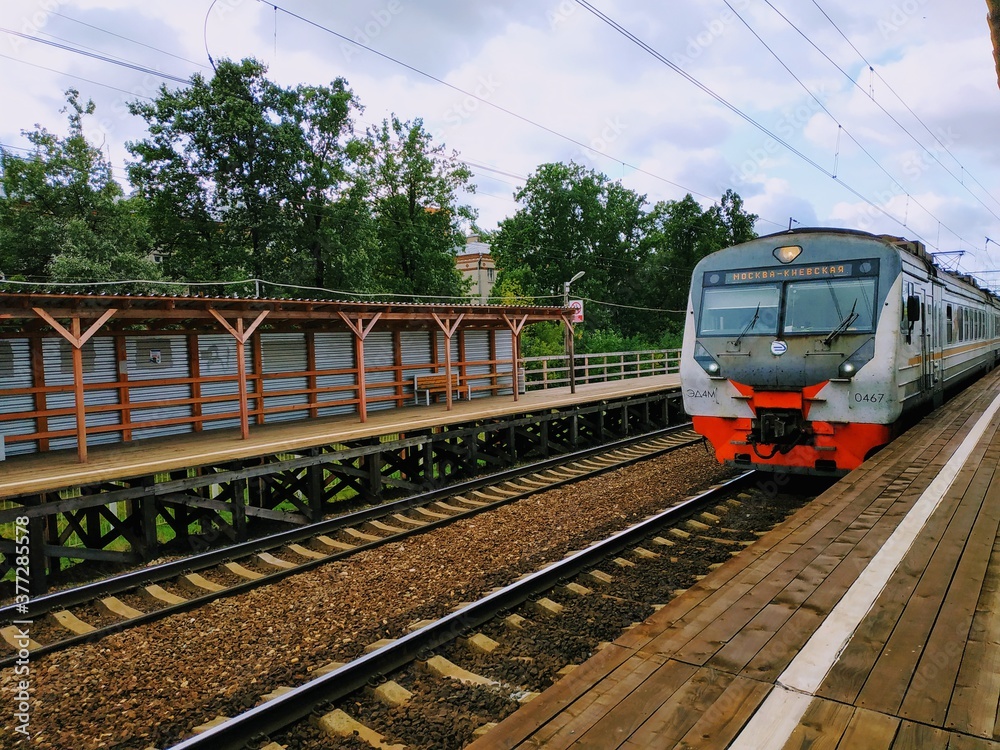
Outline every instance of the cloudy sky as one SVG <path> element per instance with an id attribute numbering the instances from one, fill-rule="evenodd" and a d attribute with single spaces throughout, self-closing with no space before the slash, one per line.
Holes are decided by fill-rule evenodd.
<path id="1" fill-rule="evenodd" d="M 392 115 L 423 119 L 428 130 L 473 166 L 478 193 L 466 197 L 486 230 L 517 209 L 512 193 L 543 162 L 575 160 L 605 173 L 654 202 L 692 194 L 706 207 L 732 187 L 759 216 L 760 234 L 798 225 L 841 226 L 922 239 L 932 251 L 965 251 L 938 259 L 1000 284 L 1000 244 L 1000 207 L 1000 97 L 983 0 L 594 0 L 585 4 L 570 0 L 281 0 L 275 4 L 251 0 L 3 0 L 0 13 L 5 39 L 0 40 L 0 142 L 15 149 L 27 145 L 20 131 L 40 125 L 64 134 L 63 91 L 73 85 L 98 105 L 90 138 L 104 144 L 119 175 L 128 157 L 124 143 L 143 136 L 143 122 L 128 115 L 124 102 L 153 95 L 162 83 L 174 88 L 194 73 L 210 74 L 209 53 L 214 59 L 254 57 L 268 64 L 271 78 L 283 84 L 323 84 L 344 76 L 364 106 L 362 127 Z"/>

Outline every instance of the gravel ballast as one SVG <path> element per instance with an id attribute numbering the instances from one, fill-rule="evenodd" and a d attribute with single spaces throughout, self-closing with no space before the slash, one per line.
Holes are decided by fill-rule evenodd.
<path id="1" fill-rule="evenodd" d="M 232 715 L 256 704 L 262 695 L 280 685 L 296 685 L 308 679 L 314 670 L 332 660 L 346 661 L 359 655 L 367 643 L 404 634 L 407 625 L 419 619 L 440 617 L 458 602 L 469 601 L 659 510 L 693 490 L 732 475 L 696 445 L 574 485 L 542 493 L 491 512 L 459 521 L 440 529 L 361 553 L 240 596 L 221 599 L 196 612 L 176 616 L 109 636 L 98 642 L 41 657 L 29 666 L 32 697 L 28 740 L 8 730 L 2 747 L 69 749 L 165 747 L 188 735 L 193 727 L 220 715 Z M 8 668 L 2 675 L 3 694 L 12 704 L 21 678 Z"/>

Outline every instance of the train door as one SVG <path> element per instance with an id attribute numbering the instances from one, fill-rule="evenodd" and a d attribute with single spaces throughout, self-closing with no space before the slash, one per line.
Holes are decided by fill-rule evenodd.
<path id="1" fill-rule="evenodd" d="M 944 315 L 943 286 L 933 281 L 926 290 L 922 290 L 924 314 L 921 321 L 921 349 L 925 387 L 932 395 L 935 408 L 943 403 L 944 380 L 942 371 L 944 339 Z"/>
<path id="2" fill-rule="evenodd" d="M 931 318 L 933 307 L 933 290 L 929 296 L 925 288 L 920 288 L 917 293 L 920 303 L 920 318 L 919 322 L 921 359 L 921 390 L 926 392 L 933 389 L 933 322 Z"/>

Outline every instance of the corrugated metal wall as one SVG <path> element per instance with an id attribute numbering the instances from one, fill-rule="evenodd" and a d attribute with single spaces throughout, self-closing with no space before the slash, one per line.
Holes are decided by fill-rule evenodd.
<path id="1" fill-rule="evenodd" d="M 190 383 L 165 383 L 160 381 L 176 381 L 190 378 L 191 372 L 186 336 L 166 336 L 144 337 L 127 337 L 125 344 L 129 382 L 134 384 L 129 389 L 132 423 L 190 419 L 193 413 L 192 404 L 178 403 L 193 397 Z M 182 423 L 158 426 L 133 430 L 133 439 L 151 438 L 191 432 L 193 428 L 190 423 Z M 155 385 L 141 385 L 143 381 L 159 381 Z M 157 406 L 142 406 L 151 402 L 157 402 Z"/>
<path id="2" fill-rule="evenodd" d="M 482 364 L 471 364 L 466 367 L 466 375 L 473 390 L 472 397 L 487 397 L 493 394 L 488 390 L 475 391 L 478 388 L 487 388 L 493 383 L 491 378 L 477 379 L 473 378 L 477 374 L 489 373 L 493 369 L 489 363 L 490 357 L 490 331 L 470 330 L 464 334 L 464 341 L 465 361 L 470 362 L 478 362 Z"/>
<path id="3" fill-rule="evenodd" d="M 428 366 L 419 367 L 431 361 L 432 334 L 428 331 L 416 330 L 403 330 L 401 334 L 401 350 L 403 367 L 403 379 L 406 383 L 405 392 L 407 394 L 406 403 L 412 403 L 414 396 L 413 387 L 415 377 L 431 374 L 433 370 Z"/>
<path id="4" fill-rule="evenodd" d="M 24 419 L 4 421 L 4 415 L 35 411 L 35 401 L 32 395 L 7 396 L 0 400 L 0 435 L 5 437 L 5 454 L 9 456 L 35 452 L 39 449 L 36 441 L 29 441 L 13 443 L 9 442 L 9 436 L 31 434 L 37 432 L 37 421 L 33 419 Z M 27 339 L 15 339 L 11 340 L 0 340 L 0 381 L 4 388 L 15 389 L 31 388 L 33 384 L 30 363 L 30 346 Z"/>
<path id="5" fill-rule="evenodd" d="M 495 335 L 496 337 L 496 357 L 498 364 L 496 368 L 498 372 L 504 372 L 509 373 L 512 368 L 511 362 L 513 355 L 513 336 L 510 330 L 498 330 Z M 498 391 L 498 395 L 503 394 L 513 394 L 513 388 L 505 388 Z"/>
<path id="6" fill-rule="evenodd" d="M 205 403 L 202 407 L 202 415 L 232 414 L 230 418 L 222 418 L 203 422 L 203 429 L 220 429 L 240 426 L 238 391 L 236 352 L 236 342 L 232 336 L 227 333 L 200 335 L 198 341 L 200 370 L 202 378 L 214 378 L 201 384 L 201 396 L 206 397 L 234 396 L 234 398 Z M 247 376 L 253 373 L 253 355 L 252 346 L 248 345 L 243 348 Z M 255 392 L 255 383 L 248 382 L 248 392 Z M 249 407 L 255 407 L 252 401 Z"/>
<path id="7" fill-rule="evenodd" d="M 120 428 L 92 434 L 93 429 L 112 428 L 122 425 L 120 394 L 126 387 L 133 440 L 191 432 L 198 409 L 189 402 L 200 393 L 191 383 L 193 355 L 189 341 L 196 340 L 200 377 L 201 412 L 203 429 L 236 428 L 240 425 L 235 340 L 227 332 L 197 336 L 163 334 L 127 336 L 124 341 L 126 382 L 120 383 L 115 338 L 96 336 L 82 348 L 85 385 L 109 385 L 85 391 L 87 408 L 110 407 L 87 416 L 89 446 L 122 441 Z M 396 406 L 400 380 L 406 405 L 413 402 L 413 376 L 444 371 L 444 337 L 441 331 L 407 330 L 399 332 L 401 369 L 394 359 L 394 334 L 389 331 L 372 331 L 365 340 L 366 386 L 370 410 L 388 409 Z M 282 409 L 266 415 L 266 423 L 309 418 L 309 394 L 288 392 L 309 389 L 307 335 L 302 333 L 262 333 L 259 342 L 267 407 Z M 37 441 L 11 443 L 8 437 L 38 432 L 37 419 L 4 420 L 3 415 L 36 411 L 33 395 L 2 395 L 4 390 L 33 388 L 29 339 L 0 339 L 0 435 L 4 435 L 7 456 L 39 451 Z M 316 387 L 333 389 L 316 395 L 319 416 L 357 413 L 357 405 L 345 402 L 356 398 L 353 334 L 346 331 L 314 333 L 316 369 Z M 62 391 L 46 395 L 46 409 L 66 412 L 48 418 L 48 430 L 76 433 L 71 346 L 62 339 L 53 337 L 42 340 L 45 385 Z M 465 333 L 465 359 L 477 363 L 466 367 L 467 375 L 490 372 L 490 331 L 471 330 Z M 511 332 L 498 331 L 496 359 L 510 362 Z M 245 353 L 249 392 L 255 393 L 254 346 L 248 343 Z M 50 440 L 51 450 L 76 448 L 75 435 Z M 458 373 L 458 335 L 452 337 L 451 358 Z M 436 347 L 437 367 L 431 367 L 432 347 Z M 475 385 L 489 385 L 489 379 L 480 379 Z M 509 371 L 509 364 L 499 364 L 500 371 Z M 140 426 L 165 421 L 175 424 Z M 251 397 L 251 411 L 257 406 Z"/>
<path id="8" fill-rule="evenodd" d="M 53 431 L 68 430 L 75 433 L 76 428 L 72 345 L 62 339 L 44 339 L 43 352 L 46 386 L 62 387 L 63 391 L 47 394 L 47 405 L 48 409 L 66 409 L 69 414 L 49 417 L 49 429 Z M 82 348 L 84 383 L 88 385 L 117 382 L 118 369 L 113 338 L 94 336 Z M 88 430 L 88 446 L 121 442 L 121 433 L 117 431 L 90 433 L 91 429 L 121 424 L 120 412 L 110 409 L 105 411 L 87 413 L 86 426 Z M 85 393 L 84 404 L 89 408 L 100 406 L 116 407 L 120 404 L 118 388 L 87 389 Z M 77 439 L 74 435 L 55 439 L 50 442 L 50 450 L 77 447 Z"/>
<path id="9" fill-rule="evenodd" d="M 435 339 L 437 351 L 438 363 L 441 366 L 439 372 L 444 372 L 444 367 L 446 354 L 445 351 L 445 345 L 446 339 L 442 331 L 435 331 Z M 453 364 L 457 363 L 459 358 L 458 336 L 457 333 L 451 338 L 451 361 Z"/>
<path id="10" fill-rule="evenodd" d="M 394 365 L 393 342 L 393 334 L 388 331 L 373 331 L 365 338 L 364 347 L 366 378 L 367 407 L 368 411 L 390 408 L 394 408 L 396 404 L 392 399 L 396 394 L 395 382 L 397 374 L 391 369 Z M 381 372 L 371 372 L 375 368 L 386 370 Z M 376 400 L 381 397 L 389 400 Z"/>
<path id="11" fill-rule="evenodd" d="M 284 410 L 277 413 L 266 413 L 266 423 L 296 420 L 305 418 L 308 414 L 307 409 L 286 410 L 294 406 L 306 406 L 310 401 L 307 393 L 268 396 L 269 393 L 295 390 L 306 391 L 310 384 L 306 376 L 287 374 L 304 372 L 309 370 L 305 334 L 301 333 L 263 333 L 260 337 L 262 356 L 263 392 L 267 409 L 278 408 Z"/>
<path id="12" fill-rule="evenodd" d="M 318 371 L 343 370 L 354 368 L 353 333 L 341 332 L 315 333 L 316 367 Z M 318 402 L 334 402 L 355 398 L 355 376 L 351 373 L 319 375 L 317 379 L 317 388 L 335 388 L 335 390 L 318 394 L 317 398 Z M 319 407 L 318 416 L 326 416 L 353 413 L 358 410 L 352 403 L 340 405 Z"/>

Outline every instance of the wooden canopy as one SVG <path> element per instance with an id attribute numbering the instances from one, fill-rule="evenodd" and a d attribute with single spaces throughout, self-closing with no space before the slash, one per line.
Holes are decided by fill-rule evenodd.
<path id="1" fill-rule="evenodd" d="M 307 386 L 286 387 L 278 396 L 300 396 L 305 402 L 293 408 L 315 415 L 328 406 L 331 387 L 324 388 L 318 381 L 334 376 L 353 375 L 353 397 L 336 403 L 354 405 L 364 422 L 370 401 L 365 392 L 371 371 L 366 371 L 365 342 L 373 331 L 393 332 L 394 365 L 380 368 L 379 378 L 394 370 L 395 404 L 404 404 L 404 377 L 422 367 L 443 374 L 451 383 L 455 364 L 468 365 L 465 356 L 453 363 L 452 340 L 471 331 L 510 332 L 511 357 L 501 369 L 495 353 L 476 362 L 475 372 L 481 380 L 483 367 L 491 368 L 493 392 L 497 392 L 497 373 L 505 371 L 516 401 L 520 335 L 525 325 L 548 320 L 570 326 L 569 309 L 558 307 L 395 303 L 232 297 L 0 293 L 0 340 L 17 339 L 25 353 L 19 359 L 8 350 L 8 370 L 31 368 L 31 387 L 6 389 L 0 378 L 0 415 L 5 411 L 3 399 L 33 398 L 32 410 L 14 409 L 17 418 L 43 421 L 63 413 L 46 406 L 46 398 L 61 392 L 72 392 L 79 460 L 87 460 L 88 407 L 95 413 L 117 411 L 123 439 L 131 440 L 132 430 L 147 429 L 148 423 L 132 422 L 128 402 L 136 383 L 129 380 L 129 371 L 138 364 L 134 345 L 129 356 L 125 342 L 152 336 L 185 336 L 190 371 L 162 380 L 163 386 L 191 386 L 183 399 L 163 400 L 163 407 L 193 406 L 189 421 L 195 431 L 214 418 L 201 415 L 200 385 L 220 378 L 204 377 L 198 367 L 199 336 L 227 334 L 235 345 L 235 370 L 231 374 L 239 404 L 239 422 L 244 439 L 249 433 L 251 412 L 259 425 L 272 409 L 264 401 L 275 396 L 273 386 L 282 378 L 308 381 Z M 85 371 L 83 349 L 95 337 L 114 338 L 114 382 L 99 387 Z M 353 364 L 339 369 L 317 365 L 316 337 L 334 331 L 349 332 L 354 341 L 347 355 Z M 294 343 L 287 344 L 282 356 L 300 356 L 303 363 L 286 367 L 280 374 L 263 374 L 260 337 L 270 334 L 293 334 Z M 43 351 L 42 340 L 57 338 L 71 348 L 72 387 L 50 385 L 52 363 Z M 400 341 L 410 331 L 427 331 L 434 341 L 445 340 L 439 361 L 438 343 L 430 347 L 430 361 L 422 362 L 402 356 Z M 85 395 L 101 388 L 118 392 L 115 404 L 91 407 Z M 31 436 L 47 449 L 49 437 L 58 437 L 55 431 L 37 428 Z M 258 363 L 249 377 L 245 354 L 247 345 L 255 346 L 250 364 Z M 453 394 L 449 389 L 445 395 L 450 410 Z M 69 375 L 69 353 L 62 371 Z M 461 378 L 472 378 L 463 370 Z"/>

